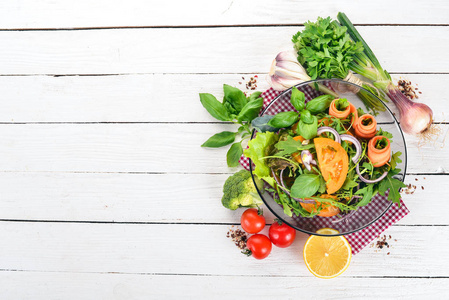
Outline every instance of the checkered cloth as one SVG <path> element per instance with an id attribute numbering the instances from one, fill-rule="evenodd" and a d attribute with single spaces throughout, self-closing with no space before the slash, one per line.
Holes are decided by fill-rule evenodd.
<path id="1" fill-rule="evenodd" d="M 371 242 L 390 226 L 398 221 L 409 213 L 409 211 L 401 199 L 401 207 L 394 203 L 383 216 L 373 223 L 364 229 L 345 236 L 352 247 L 352 253 L 356 254 Z M 364 224 L 368 223 L 381 213 L 389 203 L 386 196 L 376 195 L 368 206 L 360 207 L 349 219 L 349 223 L 340 223 L 338 228 L 350 230 L 351 222 L 355 223 Z M 268 105 L 269 107 L 264 114 L 273 115 L 280 112 L 294 110 L 294 108 L 289 100 L 291 94 L 287 93 L 282 98 L 286 101 L 277 101 L 269 106 L 272 101 L 282 93 L 271 88 L 260 95 L 264 100 L 264 110 Z M 302 218 L 298 217 L 294 220 L 301 222 L 302 227 L 311 228 L 316 227 L 320 228 L 329 227 L 333 227 L 333 221 L 338 217 L 326 218 L 319 217 L 309 218 Z M 302 88 L 307 101 L 322 94 L 310 86 L 306 86 Z M 239 162 L 245 169 L 249 170 L 249 159 L 242 155 Z"/>

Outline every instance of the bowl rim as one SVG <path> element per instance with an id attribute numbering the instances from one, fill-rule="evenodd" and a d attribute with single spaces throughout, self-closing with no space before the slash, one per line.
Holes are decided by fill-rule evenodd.
<path id="1" fill-rule="evenodd" d="M 303 82 L 295 85 L 283 91 L 270 102 L 266 107 L 259 115 L 263 115 L 277 100 L 285 95 L 291 91 L 293 87 L 297 87 L 296 88 L 313 83 L 328 82 L 335 82 L 347 84 L 363 90 L 370 94 L 379 100 L 387 110 L 393 118 L 394 121 L 398 128 L 404 143 L 404 156 L 405 162 L 404 166 L 403 175 L 401 181 L 404 182 L 406 175 L 408 158 L 407 160 L 407 146 L 405 140 L 404 134 L 400 126 L 400 124 L 393 113 L 387 105 L 378 97 L 368 90 L 356 84 L 339 79 L 316 79 Z M 331 234 L 333 235 L 320 234 L 303 229 L 296 226 L 287 221 L 284 220 L 284 216 L 281 216 L 273 210 L 267 202 L 262 193 L 257 186 L 254 175 L 253 171 L 252 162 L 250 158 L 248 158 L 250 171 L 253 182 L 256 188 L 258 194 L 264 203 L 267 207 L 275 216 L 294 229 L 307 234 L 312 235 L 329 237 L 336 236 L 342 236 L 352 234 L 362 230 L 366 228 L 379 220 L 390 209 L 393 204 L 394 203 L 390 201 L 389 205 L 384 209 L 384 211 L 371 221 L 364 225 L 358 228 L 345 233 Z M 250 140 L 254 138 L 256 134 L 256 129 L 253 129 L 252 134 Z"/>

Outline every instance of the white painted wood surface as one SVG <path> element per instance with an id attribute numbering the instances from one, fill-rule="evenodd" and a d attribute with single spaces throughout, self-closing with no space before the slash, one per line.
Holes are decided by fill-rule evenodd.
<path id="1" fill-rule="evenodd" d="M 447 296 L 449 279 L 449 220 L 446 213 L 449 203 L 445 190 L 449 181 L 448 120 L 449 112 L 447 88 L 449 77 L 449 7 L 447 1 L 379 1 L 371 3 L 359 1 L 167 1 L 75 1 L 24 0 L 0 2 L 0 92 L 2 99 L 0 114 L 0 299 L 113 299 L 238 298 L 385 299 L 441 299 Z M 216 121 L 200 106 L 198 92 L 208 92 L 221 97 L 223 83 L 242 87 L 252 75 L 259 75 L 258 90 L 269 87 L 263 79 L 276 52 L 291 47 L 290 38 L 305 21 L 328 15 L 335 16 L 339 10 L 346 11 L 383 64 L 397 78 L 407 78 L 418 85 L 420 100 L 433 108 L 435 120 L 442 133 L 437 141 L 422 146 L 415 137 L 407 136 L 408 162 L 406 182 L 417 186 L 414 194 L 402 194 L 411 213 L 383 234 L 392 236 L 389 248 L 379 249 L 367 247 L 354 257 L 348 270 L 337 279 L 317 280 L 306 270 L 301 253 L 307 235 L 299 234 L 292 248 L 276 249 L 266 260 L 258 261 L 243 256 L 225 234 L 238 221 L 242 210 L 228 211 L 220 203 L 223 181 L 237 169 L 226 168 L 225 149 L 203 149 L 198 146 L 213 133 L 234 127 Z M 273 222 L 273 216 L 266 211 L 268 223 Z"/>

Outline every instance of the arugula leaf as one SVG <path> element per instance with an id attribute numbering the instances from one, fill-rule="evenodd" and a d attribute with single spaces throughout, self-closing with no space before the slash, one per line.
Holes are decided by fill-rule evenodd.
<path id="1" fill-rule="evenodd" d="M 230 117 L 228 112 L 227 110 L 222 103 L 217 100 L 214 96 L 208 93 L 200 93 L 200 100 L 204 108 L 215 118 L 222 121 L 230 121 Z"/>
<path id="2" fill-rule="evenodd" d="M 233 143 L 237 134 L 236 132 L 223 131 L 212 136 L 205 142 L 200 146 L 203 147 L 209 147 L 216 148 L 228 145 L 229 144 Z"/>
<path id="3" fill-rule="evenodd" d="M 376 136 L 383 136 L 389 139 L 391 143 L 393 136 L 390 132 L 385 131 L 381 128 L 377 131 Z"/>
<path id="4" fill-rule="evenodd" d="M 365 187 L 361 189 L 360 189 L 354 194 L 359 195 L 363 195 L 363 197 L 357 204 L 357 206 L 364 206 L 368 204 L 371 200 L 374 195 L 373 190 L 373 184 L 370 184 Z"/>
<path id="5" fill-rule="evenodd" d="M 247 99 L 244 93 L 239 89 L 226 84 L 224 84 L 223 87 L 224 93 L 223 104 L 227 109 L 230 113 L 237 115 L 247 103 Z"/>
<path id="6" fill-rule="evenodd" d="M 308 174 L 303 174 L 297 177 L 294 183 L 291 188 L 291 196 L 295 198 L 305 198 L 313 196 L 318 190 L 320 187 L 320 176 L 317 174 L 310 173 Z"/>
<path id="7" fill-rule="evenodd" d="M 291 102 L 295 109 L 299 112 L 300 112 L 304 109 L 305 105 L 305 97 L 304 93 L 300 91 L 295 87 L 292 88 L 291 98 Z"/>
<path id="8" fill-rule="evenodd" d="M 350 190 L 357 186 L 358 185 L 356 181 L 355 181 L 349 177 L 347 177 L 344 183 L 341 188 L 341 189 L 346 190 Z"/>
<path id="9" fill-rule="evenodd" d="M 392 177 L 397 174 L 402 170 L 395 168 L 397 169 L 391 170 L 389 171 L 387 176 L 381 181 L 379 183 L 379 187 L 378 185 L 379 193 L 384 196 L 386 191 L 389 190 L 388 199 L 397 204 L 400 205 L 400 195 L 399 191 L 402 187 L 406 187 L 406 185 L 401 181 L 395 178 Z"/>
<path id="10" fill-rule="evenodd" d="M 232 144 L 230 148 L 227 153 L 227 163 L 228 167 L 237 167 L 239 164 L 239 160 L 242 154 L 243 154 L 243 150 L 242 146 L 240 142 L 235 142 L 237 143 Z"/>
<path id="11" fill-rule="evenodd" d="M 298 140 L 299 141 L 294 140 L 292 136 L 287 136 L 287 139 L 283 141 L 279 141 L 274 147 L 281 151 L 277 153 L 276 156 L 282 156 L 289 155 L 296 152 L 303 150 L 310 149 L 316 147 L 311 143 L 306 145 L 302 145 L 302 143 Z"/>
<path id="12" fill-rule="evenodd" d="M 401 158 L 400 160 L 400 154 L 401 156 L 402 152 L 398 151 L 392 154 L 390 161 L 390 166 L 392 170 L 396 169 L 397 164 L 402 162 Z"/>
<path id="13" fill-rule="evenodd" d="M 305 139 L 311 139 L 317 136 L 318 122 L 318 120 L 316 116 L 312 116 L 313 118 L 313 123 L 309 124 L 304 123 L 303 120 L 300 120 L 298 124 L 297 129 L 298 134 L 302 136 Z"/>
<path id="14" fill-rule="evenodd" d="M 299 118 L 298 113 L 297 113 L 293 111 L 289 111 L 285 112 L 281 112 L 275 115 L 268 123 L 269 126 L 276 128 L 284 128 L 292 126 L 293 124 L 297 122 Z"/>

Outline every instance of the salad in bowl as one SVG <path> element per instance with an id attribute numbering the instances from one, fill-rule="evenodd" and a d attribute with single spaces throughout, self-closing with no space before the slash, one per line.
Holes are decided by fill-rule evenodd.
<path id="1" fill-rule="evenodd" d="M 354 89 L 342 89 L 342 85 L 353 85 L 339 80 L 327 80 L 319 82 L 337 90 L 344 90 L 338 96 L 322 94 L 313 89 L 314 84 L 309 82 L 298 85 L 284 92 L 276 98 L 252 124 L 256 129 L 243 154 L 250 159 L 252 176 L 265 182 L 265 191 L 258 189 L 261 198 L 275 215 L 291 226 L 306 233 L 315 234 L 316 230 L 325 227 L 335 228 L 342 234 L 348 234 L 368 226 L 384 214 L 393 203 L 400 205 L 400 189 L 404 186 L 403 182 L 405 171 L 405 144 L 402 133 L 395 118 L 388 108 L 376 116 L 364 111 L 362 102 L 354 95 Z"/>

